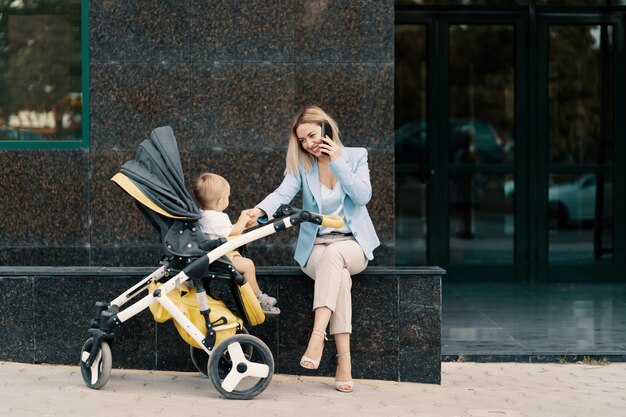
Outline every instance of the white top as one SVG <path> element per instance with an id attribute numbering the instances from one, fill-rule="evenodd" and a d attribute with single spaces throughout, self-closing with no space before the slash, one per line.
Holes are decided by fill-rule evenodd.
<path id="1" fill-rule="evenodd" d="M 233 226 L 227 214 L 225 213 L 213 210 L 201 210 L 202 216 L 197 223 L 201 231 L 209 235 L 211 239 L 224 238 L 230 235 Z"/>
<path id="2" fill-rule="evenodd" d="M 345 221 L 343 201 L 346 194 L 345 193 L 340 183 L 338 181 L 332 189 L 329 189 L 322 184 L 321 186 L 322 208 L 322 215 L 338 215 L 344 219 L 344 227 L 337 229 L 326 227 L 321 227 L 318 231 L 318 235 L 328 234 L 332 232 L 350 233 L 351 229 Z"/>

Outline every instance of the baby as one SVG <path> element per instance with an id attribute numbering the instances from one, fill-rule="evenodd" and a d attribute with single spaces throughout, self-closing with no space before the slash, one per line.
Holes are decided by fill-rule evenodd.
<path id="1" fill-rule="evenodd" d="M 232 224 L 227 214 L 222 212 L 229 206 L 230 185 L 222 176 L 212 173 L 203 173 L 198 178 L 193 187 L 194 195 L 202 210 L 202 217 L 198 222 L 199 228 L 213 239 L 241 234 L 250 218 L 247 214 L 242 212 L 236 223 Z M 266 316 L 275 316 L 280 314 L 280 309 L 275 306 L 277 300 L 262 292 L 258 285 L 253 261 L 244 257 L 235 250 L 226 255 L 232 263 L 236 270 L 240 272 L 252 288 Z"/>

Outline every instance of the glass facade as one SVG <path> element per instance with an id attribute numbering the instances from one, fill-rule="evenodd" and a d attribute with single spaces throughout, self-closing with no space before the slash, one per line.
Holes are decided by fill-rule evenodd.
<path id="1" fill-rule="evenodd" d="M 517 281 L 622 280 L 624 275 L 624 223 L 616 213 L 624 212 L 624 177 L 621 173 L 626 163 L 626 151 L 622 143 L 626 128 L 623 122 L 625 89 L 624 74 L 626 55 L 624 47 L 626 11 L 623 7 L 579 9 L 572 5 L 599 6 L 600 2 L 534 2 L 523 7 L 519 1 L 449 2 L 447 8 L 398 8 L 396 12 L 396 250 L 397 265 L 440 265 L 448 271 L 447 279 Z M 506 3 L 520 6 L 509 10 L 499 7 Z M 482 5 L 468 13 L 464 5 Z"/>
<path id="2" fill-rule="evenodd" d="M 44 0 L 0 1 L 0 143 L 41 141 L 81 141 L 83 128 L 83 87 L 81 49 L 81 0 L 52 1 Z"/>

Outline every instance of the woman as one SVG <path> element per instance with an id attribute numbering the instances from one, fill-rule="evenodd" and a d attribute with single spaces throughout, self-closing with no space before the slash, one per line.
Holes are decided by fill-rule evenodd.
<path id="1" fill-rule="evenodd" d="M 307 348 L 300 362 L 301 366 L 307 369 L 317 369 L 322 356 L 327 327 L 330 323 L 330 334 L 334 336 L 337 352 L 336 389 L 342 392 L 353 392 L 351 372 L 350 344 L 351 324 L 351 276 L 362 272 L 373 257 L 373 251 L 380 243 L 365 206 L 371 198 L 371 188 L 366 148 L 343 148 L 336 122 L 319 107 L 309 106 L 297 113 L 292 124 L 286 159 L 285 177 L 280 186 L 253 209 L 245 210 L 251 218 L 251 223 L 258 219 L 262 222 L 274 213 L 281 204 L 289 204 L 298 192 L 302 191 L 304 210 L 330 215 L 337 214 L 344 218 L 344 226 L 340 229 L 331 229 L 310 223 L 301 223 L 294 257 L 305 273 L 315 281 L 314 294 L 314 324 Z M 322 137 L 323 124 L 330 126 L 330 134 Z"/>

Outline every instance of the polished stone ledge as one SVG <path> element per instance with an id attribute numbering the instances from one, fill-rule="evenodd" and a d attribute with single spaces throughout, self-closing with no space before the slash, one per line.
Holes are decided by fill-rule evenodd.
<path id="1" fill-rule="evenodd" d="M 5 276 L 82 276 L 145 276 L 155 271 L 158 268 L 148 267 L 97 267 L 81 266 L 49 267 L 43 266 L 39 267 L 27 266 L 0 266 L 0 277 Z M 389 278 L 398 275 L 440 276 L 446 274 L 445 270 L 439 267 L 423 266 L 419 267 L 387 266 L 375 266 L 366 268 L 360 275 L 376 275 L 383 274 Z M 301 274 L 300 268 L 291 266 L 260 266 L 255 269 L 259 275 L 273 275 L 280 276 L 297 274 Z"/>
<path id="2" fill-rule="evenodd" d="M 362 378 L 439 384 L 441 380 L 441 279 L 446 271 L 436 267 L 397 267 L 373 266 L 353 277 L 353 331 L 351 347 L 354 378 Z M 140 278 L 153 272 L 156 268 L 62 267 L 26 267 L 0 266 L 0 290 L 5 296 L 0 304 L 0 360 L 37 363 L 75 364 L 80 347 L 87 337 L 87 330 L 96 301 L 113 299 L 137 283 Z M 260 266 L 257 270 L 257 278 L 262 289 L 279 300 L 280 316 L 248 330 L 267 344 L 275 358 L 275 372 L 295 375 L 307 373 L 297 365 L 308 341 L 312 324 L 313 281 L 304 275 L 299 268 L 287 266 L 278 267 Z M 189 348 L 180 338 L 171 323 L 156 324 L 148 311 L 143 311 L 115 330 L 114 367 L 157 370 L 195 371 L 188 353 Z M 315 375 L 334 376 L 336 350 L 333 340 L 326 342 L 323 360 Z M 211 282 L 211 292 L 228 303 L 232 300 L 227 280 L 219 279 Z"/>

